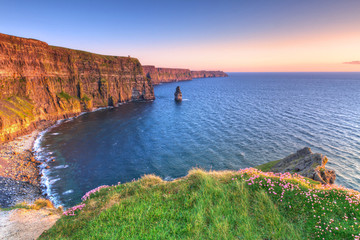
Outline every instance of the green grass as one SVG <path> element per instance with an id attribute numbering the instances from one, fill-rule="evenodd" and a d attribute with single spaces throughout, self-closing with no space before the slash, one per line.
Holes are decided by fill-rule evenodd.
<path id="1" fill-rule="evenodd" d="M 56 95 L 60 98 L 62 98 L 68 101 L 73 97 L 67 93 L 63 91 L 62 91 Z"/>
<path id="2" fill-rule="evenodd" d="M 86 102 L 91 100 L 91 98 L 84 94 L 82 98 L 81 97 L 81 101 Z"/>
<path id="3" fill-rule="evenodd" d="M 205 172 L 199 169 L 195 169 L 190 171 L 188 176 L 171 182 L 162 181 L 159 177 L 148 175 L 137 181 L 102 189 L 83 202 L 84 206 L 83 210 L 76 210 L 74 216 L 63 216 L 51 229 L 41 235 L 40 239 L 252 239 L 354 239 L 355 235 L 360 233 L 358 218 L 360 218 L 358 197 L 350 194 L 356 194 L 340 188 L 330 188 L 326 189 L 314 188 L 306 179 L 299 177 L 290 177 L 286 174 L 278 175 L 263 173 L 254 169 L 248 169 L 237 172 L 228 171 L 222 172 Z M 328 230 L 323 231 L 327 226 Z"/>
<path id="4" fill-rule="evenodd" d="M 281 161 L 279 160 L 274 160 L 276 161 L 271 161 L 261 165 L 255 167 L 255 168 L 260 170 L 264 172 L 269 172 L 273 166 L 274 166 L 279 162 Z"/>

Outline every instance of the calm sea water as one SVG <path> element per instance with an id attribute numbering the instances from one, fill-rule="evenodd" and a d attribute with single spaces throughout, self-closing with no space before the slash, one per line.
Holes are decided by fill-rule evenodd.
<path id="1" fill-rule="evenodd" d="M 328 167 L 337 170 L 337 183 L 360 191 L 360 73 L 231 73 L 229 78 L 216 78 L 196 79 L 192 81 L 164 84 L 155 87 L 156 100 L 152 102 L 129 103 L 113 109 L 108 109 L 86 114 L 53 128 L 43 135 L 38 146 L 38 157 L 43 160 L 53 158 L 55 162 L 49 162 L 50 169 L 44 171 L 45 176 L 44 180 L 48 187 L 47 191 L 56 203 L 70 206 L 79 202 L 84 193 L 100 185 L 110 185 L 133 180 L 145 174 L 153 173 L 169 180 L 186 175 L 189 169 L 196 167 L 218 170 L 252 167 L 273 160 L 280 159 L 306 146 L 312 147 L 313 152 L 323 153 L 329 157 Z M 178 84 L 182 89 L 184 101 L 179 104 L 174 102 L 173 95 Z"/>

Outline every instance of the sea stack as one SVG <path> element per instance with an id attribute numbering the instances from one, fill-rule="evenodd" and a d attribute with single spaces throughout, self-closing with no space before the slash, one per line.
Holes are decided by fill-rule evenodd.
<path id="1" fill-rule="evenodd" d="M 182 101 L 182 94 L 179 86 L 177 86 L 176 89 L 176 91 L 174 95 L 175 97 L 175 101 L 178 102 Z"/>

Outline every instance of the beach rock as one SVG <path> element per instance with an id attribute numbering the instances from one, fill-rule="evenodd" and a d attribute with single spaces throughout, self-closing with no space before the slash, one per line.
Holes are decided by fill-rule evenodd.
<path id="1" fill-rule="evenodd" d="M 182 101 L 182 94 L 180 88 L 180 86 L 177 86 L 176 91 L 174 94 L 175 98 L 175 101 L 179 102 Z"/>
<path id="2" fill-rule="evenodd" d="M 325 166 L 328 161 L 327 157 L 319 153 L 312 153 L 311 149 L 307 147 L 303 148 L 303 149 L 299 150 L 295 153 L 288 156 L 278 162 L 272 167 L 270 171 L 275 172 L 279 172 L 283 173 L 286 172 L 297 173 L 302 176 L 310 178 L 323 184 L 334 184 L 336 177 L 335 171 L 331 170 L 325 169 Z"/>

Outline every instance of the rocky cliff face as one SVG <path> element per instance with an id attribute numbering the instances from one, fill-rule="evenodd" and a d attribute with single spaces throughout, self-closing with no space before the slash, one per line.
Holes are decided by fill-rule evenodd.
<path id="1" fill-rule="evenodd" d="M 90 110 L 97 107 L 114 106 L 121 102 L 140 100 L 150 100 L 154 99 L 153 87 L 150 79 L 145 77 L 142 66 L 137 59 L 128 57 L 105 56 L 87 52 L 51 46 L 41 41 L 0 34 L 0 141 L 5 141 L 31 130 L 39 123 L 45 120 L 54 120 L 76 115 L 81 112 Z"/>
<path id="2" fill-rule="evenodd" d="M 162 83 L 171 82 L 183 81 L 192 80 L 193 78 L 216 77 L 225 77 L 229 76 L 225 73 L 221 71 L 191 71 L 188 69 L 165 68 L 157 68 L 154 66 L 150 66 L 146 65 L 148 66 L 143 66 L 144 72 L 146 76 L 147 77 L 151 79 L 154 85 Z"/>

